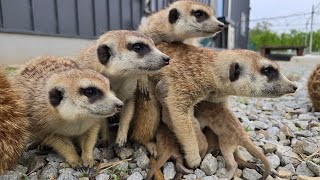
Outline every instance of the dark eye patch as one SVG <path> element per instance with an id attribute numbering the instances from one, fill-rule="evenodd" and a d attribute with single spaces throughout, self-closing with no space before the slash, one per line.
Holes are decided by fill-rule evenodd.
<path id="1" fill-rule="evenodd" d="M 201 22 L 209 18 L 209 16 L 205 11 L 201 10 L 192 10 L 191 14 L 196 17 L 197 22 Z"/>
<path id="2" fill-rule="evenodd" d="M 261 70 L 261 74 L 267 76 L 268 80 L 269 81 L 277 79 L 279 76 L 279 71 L 273 67 L 272 66 L 268 66 L 266 67 L 262 67 Z"/>
<path id="3" fill-rule="evenodd" d="M 93 103 L 99 99 L 101 99 L 104 95 L 104 93 L 99 89 L 93 86 L 89 86 L 91 87 L 81 88 L 79 90 L 80 95 L 82 95 L 86 96 L 89 100 L 90 103 Z"/>
<path id="4" fill-rule="evenodd" d="M 136 42 L 138 43 L 128 43 L 127 48 L 129 51 L 133 51 L 137 53 L 140 56 L 138 57 L 142 57 L 147 54 L 151 51 L 151 47 L 150 49 L 149 45 L 146 44 L 141 42 Z"/>

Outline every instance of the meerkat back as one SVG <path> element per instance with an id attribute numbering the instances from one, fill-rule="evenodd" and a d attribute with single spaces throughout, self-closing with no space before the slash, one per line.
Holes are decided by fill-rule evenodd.
<path id="1" fill-rule="evenodd" d="M 13 167 L 18 159 L 21 155 L 26 145 L 29 138 L 29 123 L 26 118 L 25 107 L 22 102 L 19 96 L 7 79 L 4 73 L 0 69 L 0 154 L 1 158 L 0 169 L 0 174 L 9 169 Z"/>

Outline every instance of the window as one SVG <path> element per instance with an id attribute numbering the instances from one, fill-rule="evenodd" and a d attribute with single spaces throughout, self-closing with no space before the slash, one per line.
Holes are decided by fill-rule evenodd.
<path id="1" fill-rule="evenodd" d="M 242 36 L 246 36 L 247 26 L 247 18 L 245 13 L 243 12 L 241 12 L 241 21 L 240 28 L 241 34 Z"/>
<path id="2" fill-rule="evenodd" d="M 216 16 L 218 17 L 222 17 L 223 15 L 223 0 L 217 0 L 217 5 Z"/>

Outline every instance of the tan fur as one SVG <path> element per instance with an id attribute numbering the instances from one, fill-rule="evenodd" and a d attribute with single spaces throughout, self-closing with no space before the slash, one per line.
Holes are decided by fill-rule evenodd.
<path id="1" fill-rule="evenodd" d="M 198 48 L 188 45 L 174 43 L 174 44 L 163 43 L 156 47 L 168 54 L 172 59 L 170 65 L 164 68 L 152 78 L 158 81 L 156 88 L 156 94 L 161 103 L 162 107 L 166 107 L 169 111 L 173 131 L 181 144 L 185 154 L 186 161 L 191 168 L 199 165 L 201 160 L 195 135 L 192 130 L 192 123 L 194 106 L 202 100 L 206 100 L 217 103 L 224 102 L 229 95 L 247 96 L 256 97 L 277 97 L 289 93 L 295 92 L 296 86 L 279 72 L 279 68 L 277 64 L 263 57 L 252 51 L 246 50 L 229 50 L 218 52 L 203 48 Z M 267 77 L 261 73 L 262 68 L 271 67 L 278 72 L 278 76 L 275 80 L 269 81 Z M 241 72 L 238 80 L 232 82 L 229 76 L 231 68 L 236 63 L 240 68 Z M 147 129 L 153 131 L 155 127 L 151 127 Z M 248 86 L 248 84 L 254 84 L 254 86 Z M 150 119 L 144 120 L 149 121 Z"/>
<path id="2" fill-rule="evenodd" d="M 232 113 L 226 105 L 225 103 L 218 103 L 202 102 L 198 104 L 195 112 L 195 116 L 199 121 L 202 127 L 209 127 L 217 136 L 219 144 L 220 149 L 226 161 L 227 167 L 229 171 L 226 175 L 227 178 L 230 179 L 234 176 L 238 166 L 235 157 L 240 156 L 236 154 L 239 146 L 244 146 L 252 155 L 261 160 L 265 167 L 265 171 L 262 179 L 266 179 L 266 178 L 270 173 L 270 165 L 267 158 L 264 155 L 253 143 L 248 135 L 244 130 L 239 121 Z M 244 166 L 253 166 L 247 162 L 241 163 L 246 165 Z"/>
<path id="3" fill-rule="evenodd" d="M 185 0 L 183 1 L 177 1 L 173 3 L 168 7 L 142 19 L 138 30 L 143 33 L 151 37 L 156 44 L 163 42 L 181 42 L 189 38 L 198 37 L 204 37 L 213 36 L 224 28 L 220 27 L 224 24 L 218 21 L 214 16 L 212 8 L 202 3 L 189 0 Z M 152 86 L 148 84 L 148 76 L 140 76 L 137 87 L 134 117 L 132 128 L 132 139 L 144 145 L 152 154 L 156 154 L 154 143 L 149 143 L 154 137 L 150 134 L 154 134 L 156 129 L 149 131 L 145 127 L 157 127 L 159 121 L 157 112 L 151 109 L 158 109 L 158 105 L 154 98 L 153 91 L 148 89 Z M 192 15 L 192 11 L 196 11 L 201 10 L 208 14 L 208 19 L 201 22 L 197 22 L 196 17 Z M 177 9 L 179 16 L 178 20 L 173 24 L 169 22 L 169 14 L 172 9 Z M 146 118 L 156 118 L 153 120 L 145 121 Z"/>
<path id="4" fill-rule="evenodd" d="M 0 154 L 1 158 L 0 169 L 0 174 L 2 174 L 7 170 L 13 167 L 18 159 L 21 155 L 29 138 L 30 129 L 29 124 L 25 115 L 25 106 L 16 92 L 7 79 L 2 70 L 0 70 Z"/>
<path id="5" fill-rule="evenodd" d="M 134 94 L 136 89 L 138 76 L 159 70 L 161 68 L 166 65 L 163 60 L 168 57 L 157 49 L 151 39 L 144 35 L 134 31 L 118 30 L 120 31 L 110 31 L 100 36 L 96 42 L 80 53 L 78 62 L 82 67 L 86 67 L 97 71 L 110 79 L 112 89 L 116 94 L 125 104 L 124 108 L 120 115 L 120 122 L 116 142 L 121 147 L 127 140 L 127 135 L 129 127 L 134 111 L 134 101 L 135 103 Z M 134 52 L 128 49 L 128 44 L 133 44 L 137 42 L 147 44 L 150 48 L 150 52 L 141 58 Z M 97 54 L 97 49 L 102 45 L 106 45 L 110 48 L 111 56 L 106 64 L 101 63 Z M 103 137 L 104 141 L 108 139 L 107 137 Z"/>
<path id="6" fill-rule="evenodd" d="M 40 57 L 32 60 L 25 64 L 21 69 L 15 78 L 15 86 L 17 87 L 22 98 L 27 107 L 28 118 L 31 124 L 34 140 L 43 141 L 43 144 L 53 147 L 58 153 L 62 155 L 71 166 L 92 166 L 94 163 L 93 154 L 93 150 L 99 130 L 101 121 L 117 112 L 116 106 L 123 103 L 117 98 L 114 95 L 110 90 L 109 80 L 95 71 L 87 69 L 80 69 L 76 63 L 70 59 L 53 57 Z M 86 95 L 81 93 L 82 90 L 90 87 L 94 87 L 102 92 L 102 96 L 95 94 L 98 99 L 91 99 Z M 74 136 L 79 140 L 82 152 L 81 159 L 78 155 L 72 142 Z M 54 104 L 61 95 L 62 100 L 58 104 Z"/>
<path id="7" fill-rule="evenodd" d="M 320 63 L 313 71 L 310 76 L 308 80 L 308 85 L 307 83 L 308 89 L 308 91 L 310 99 L 313 105 L 315 111 L 319 112 L 320 110 L 320 88 L 319 90 L 320 84 Z"/>

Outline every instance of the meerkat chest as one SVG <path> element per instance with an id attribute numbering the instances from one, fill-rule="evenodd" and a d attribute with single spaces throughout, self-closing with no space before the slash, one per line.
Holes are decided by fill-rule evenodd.
<path id="1" fill-rule="evenodd" d="M 123 101 L 125 101 L 132 98 L 134 95 L 137 85 L 137 78 L 128 78 L 128 79 L 119 83 L 115 90 L 113 89 L 111 90 L 115 91 L 117 97 Z M 112 84 L 111 86 L 113 87 Z"/>
<path id="2" fill-rule="evenodd" d="M 73 122 L 61 124 L 59 126 L 54 133 L 66 136 L 77 136 L 81 135 L 87 131 L 94 123 L 98 123 L 97 122 L 89 120 L 85 120 L 87 121 L 80 121 L 82 122 L 76 121 L 78 122 Z"/>

